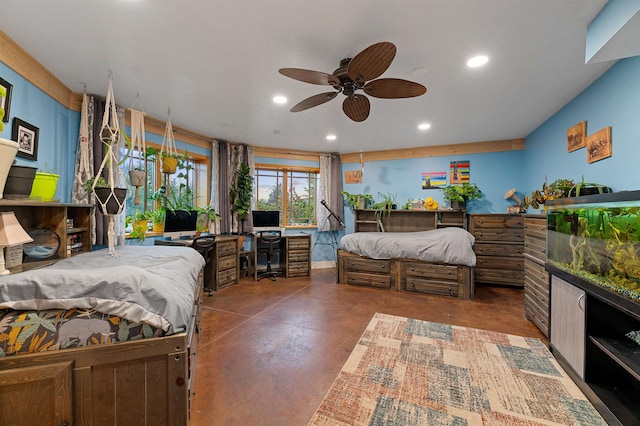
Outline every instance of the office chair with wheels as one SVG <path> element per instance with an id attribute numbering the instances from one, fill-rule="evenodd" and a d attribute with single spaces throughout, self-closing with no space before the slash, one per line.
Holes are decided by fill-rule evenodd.
<path id="1" fill-rule="evenodd" d="M 273 281 L 276 281 L 276 276 L 282 276 L 282 271 L 273 271 L 272 268 L 271 259 L 273 255 L 280 252 L 281 231 L 260 231 L 257 243 L 257 253 L 264 253 L 266 256 L 267 265 L 266 270 L 258 272 L 257 277 L 258 282 L 261 278 L 268 277 Z"/>
<path id="2" fill-rule="evenodd" d="M 207 286 L 209 285 L 211 279 L 213 266 L 210 259 L 210 254 L 214 247 L 215 239 L 215 235 L 207 235 L 205 236 L 201 236 L 194 238 L 190 246 L 192 248 L 199 252 L 204 258 L 206 262 L 204 272 L 204 286 L 203 290 L 208 293 L 209 297 L 213 295 L 213 290 Z"/>

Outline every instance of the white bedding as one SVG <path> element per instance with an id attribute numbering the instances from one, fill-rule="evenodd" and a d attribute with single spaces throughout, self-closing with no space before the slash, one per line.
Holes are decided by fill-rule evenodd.
<path id="1" fill-rule="evenodd" d="M 109 256 L 106 249 L 85 253 L 63 260 L 44 268 L 0 277 L 0 308 L 35 310 L 81 308 L 118 316 L 136 322 L 145 322 L 170 334 L 185 331 L 190 324 L 198 275 L 205 262 L 202 256 L 194 249 L 187 247 L 155 246 L 124 246 L 117 249 L 118 257 Z"/>
<path id="2" fill-rule="evenodd" d="M 450 227 L 439 229 L 415 232 L 362 232 L 344 235 L 340 241 L 340 248 L 349 252 L 375 259 L 400 259 L 404 258 L 421 260 L 431 262 L 441 262 L 456 265 L 475 266 L 476 258 L 473 247 L 475 240 L 473 235 L 461 228 Z"/>

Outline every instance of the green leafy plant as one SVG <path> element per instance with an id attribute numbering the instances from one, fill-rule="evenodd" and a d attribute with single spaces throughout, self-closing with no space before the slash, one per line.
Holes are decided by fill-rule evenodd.
<path id="1" fill-rule="evenodd" d="M 238 227 L 238 234 L 242 233 L 241 228 L 248 215 L 251 208 L 251 202 L 253 194 L 253 178 L 249 166 L 242 163 L 236 172 L 236 180 L 230 189 L 230 198 L 231 212 L 236 213 L 241 226 Z"/>
<path id="2" fill-rule="evenodd" d="M 143 212 L 137 209 L 132 216 L 126 216 L 125 223 L 132 226 L 132 230 L 129 234 L 130 237 L 135 238 L 141 241 L 145 240 L 148 227 L 148 223 L 149 217 L 147 212 Z"/>
<path id="3" fill-rule="evenodd" d="M 480 199 L 482 197 L 482 193 L 480 189 L 474 184 L 468 183 L 464 183 L 460 185 L 458 184 L 449 185 L 442 187 L 443 197 L 445 200 L 452 201 L 464 202 L 472 200 Z"/>
<path id="4" fill-rule="evenodd" d="M 369 202 L 373 200 L 373 196 L 369 194 L 352 194 L 346 191 L 341 192 L 345 198 L 348 205 L 354 209 L 366 209 Z"/>
<path id="5" fill-rule="evenodd" d="M 157 225 L 162 224 L 164 224 L 166 213 L 164 209 L 162 208 L 157 208 L 154 210 L 149 210 L 145 212 L 147 217 L 155 224 Z"/>
<path id="6" fill-rule="evenodd" d="M 375 203 L 370 207 L 376 211 L 376 215 L 380 218 L 381 217 L 390 215 L 391 211 L 396 208 L 396 194 L 387 193 L 386 195 L 379 192 L 377 196 L 381 199 Z"/>
<path id="7" fill-rule="evenodd" d="M 5 113 L 5 109 L 0 107 L 0 130 L 1 132 L 4 128 L 3 120 Z M 6 97 L 6 90 L 4 87 L 0 86 L 0 99 L 2 99 Z"/>

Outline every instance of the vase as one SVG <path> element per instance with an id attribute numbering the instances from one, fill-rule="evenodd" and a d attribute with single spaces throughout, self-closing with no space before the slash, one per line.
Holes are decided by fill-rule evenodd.
<path id="1" fill-rule="evenodd" d="M 59 176 L 60 175 L 42 172 L 36 172 L 31 191 L 30 198 L 43 201 L 52 201 L 56 193 Z"/>
<path id="2" fill-rule="evenodd" d="M 109 187 L 97 187 L 93 190 L 99 202 L 97 204 L 99 210 L 102 214 L 111 215 L 118 215 L 122 210 L 127 193 L 127 188 L 114 188 L 112 194 L 112 189 Z"/>
<path id="3" fill-rule="evenodd" d="M 0 138 L 0 199 L 2 199 L 4 191 L 6 180 L 9 173 L 10 169 L 19 147 L 18 143 L 14 141 L 2 138 Z"/>
<path id="4" fill-rule="evenodd" d="M 177 168 L 178 159 L 173 157 L 164 157 L 162 158 L 161 159 L 161 164 L 162 172 L 171 174 L 176 172 Z"/>
<path id="5" fill-rule="evenodd" d="M 451 206 L 452 210 L 461 211 L 466 210 L 466 201 L 451 200 Z"/>
<path id="6" fill-rule="evenodd" d="M 28 198 L 32 190 L 32 187 L 37 169 L 36 167 L 15 165 L 12 165 L 7 176 L 4 191 L 4 198 L 11 199 L 24 199 Z"/>

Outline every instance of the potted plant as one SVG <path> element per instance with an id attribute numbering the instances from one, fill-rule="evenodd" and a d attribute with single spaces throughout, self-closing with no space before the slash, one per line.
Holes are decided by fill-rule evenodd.
<path id="1" fill-rule="evenodd" d="M 0 138 L 0 199 L 2 199 L 7 176 L 9 172 L 14 159 L 17 153 L 19 146 L 17 142 L 8 139 Z M 0 108 L 0 131 L 2 131 L 4 127 L 2 120 L 5 112 L 4 108 Z M 4 87 L 0 86 L 0 99 L 5 98 L 6 96 L 6 91 Z"/>
<path id="2" fill-rule="evenodd" d="M 342 194 L 345 198 L 348 205 L 353 209 L 366 209 L 370 201 L 373 200 L 373 196 L 369 194 L 352 194 L 346 191 L 342 191 Z"/>
<path id="3" fill-rule="evenodd" d="M 164 227 L 165 217 L 166 213 L 164 208 L 157 208 L 153 211 L 149 210 L 146 213 L 147 217 L 152 221 L 153 232 L 161 233 L 164 231 Z"/>
<path id="4" fill-rule="evenodd" d="M 384 216 L 388 216 L 391 212 L 393 210 L 397 208 L 396 201 L 396 194 L 392 194 L 390 193 L 386 194 L 378 193 L 380 200 L 371 206 L 372 209 L 376 210 L 376 214 L 379 219 Z"/>
<path id="5" fill-rule="evenodd" d="M 453 210 L 465 210 L 467 201 L 478 199 L 482 197 L 482 192 L 475 184 L 467 183 L 450 185 L 442 187 L 443 194 L 443 198 L 449 202 Z"/>
<path id="6" fill-rule="evenodd" d="M 197 207 L 196 210 L 198 212 L 197 229 L 202 232 L 208 232 L 210 223 L 215 222 L 220 216 L 216 211 L 211 204 L 203 207 Z"/>
<path id="7" fill-rule="evenodd" d="M 126 225 L 131 224 L 132 228 L 132 233 L 131 231 L 128 236 L 139 239 L 141 242 L 145 239 L 148 226 L 149 217 L 146 213 L 139 210 L 136 210 L 134 214 L 126 218 Z"/>
<path id="8" fill-rule="evenodd" d="M 127 188 L 114 187 L 112 192 L 111 186 L 104 177 L 100 176 L 101 177 L 93 177 L 88 179 L 85 185 L 87 192 L 94 192 L 98 201 L 98 209 L 102 214 L 111 215 L 118 215 L 122 210 L 127 193 Z"/>
<path id="9" fill-rule="evenodd" d="M 230 189 L 230 203 L 232 215 L 236 212 L 238 223 L 238 234 L 240 237 L 238 241 L 240 247 L 243 243 L 242 231 L 244 222 L 248 216 L 251 207 L 251 203 L 253 192 L 253 178 L 251 174 L 249 166 L 242 163 L 236 172 L 236 178 L 235 182 Z"/>

